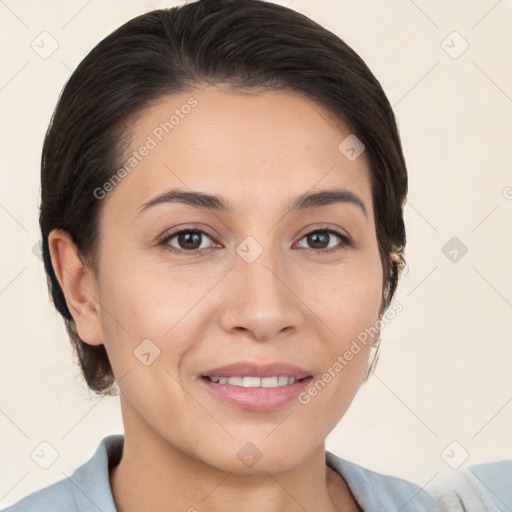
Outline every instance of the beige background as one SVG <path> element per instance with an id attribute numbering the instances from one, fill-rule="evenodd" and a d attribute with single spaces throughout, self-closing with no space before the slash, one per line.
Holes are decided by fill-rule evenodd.
<path id="1" fill-rule="evenodd" d="M 504 0 L 450 1 L 405 0 L 381 1 L 289 0 L 281 3 L 300 11 L 339 35 L 360 54 L 381 82 L 396 111 L 410 174 L 410 191 L 406 212 L 408 269 L 396 297 L 405 308 L 384 330 L 381 360 L 371 381 L 360 392 L 347 414 L 327 440 L 327 448 L 341 456 L 381 472 L 398 475 L 424 485 L 452 466 L 512 457 L 512 401 L 511 362 L 512 272 L 510 267 L 512 242 L 512 174 L 511 170 L 512 98 L 512 2 Z M 49 302 L 42 264 L 32 249 L 38 240 L 39 160 L 43 136 L 60 91 L 72 71 L 92 46 L 123 22 L 152 8 L 175 5 L 164 1 L 6 0 L 0 2 L 0 32 L 3 64 L 0 71 L 1 137 L 0 222 L 3 242 L 0 257 L 1 348 L 0 443 L 0 506 L 6 506 L 28 493 L 64 477 L 91 456 L 103 436 L 123 431 L 117 398 L 99 398 L 89 393 L 73 361 L 63 323 Z M 48 442 L 59 455 L 48 469 L 41 468 L 31 457 L 32 451 L 41 452 L 40 442 Z M 453 236 L 466 246 L 469 252 L 453 263 L 441 250 Z M 49 52 L 53 39 L 59 44 L 54 53 L 43 59 L 30 45 L 42 47 L 42 37 Z M 43 444 L 47 464 L 52 450 Z"/>

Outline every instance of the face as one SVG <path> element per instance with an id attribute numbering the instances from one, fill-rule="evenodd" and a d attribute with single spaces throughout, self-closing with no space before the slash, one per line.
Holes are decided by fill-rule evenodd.
<path id="1" fill-rule="evenodd" d="M 285 471 L 298 465 L 317 449 L 344 414 L 357 391 L 368 360 L 372 338 L 354 348 L 354 340 L 380 318 L 383 276 L 375 230 L 369 170 L 364 153 L 357 159 L 349 159 L 337 147 L 351 132 L 314 102 L 287 91 L 244 94 L 210 87 L 161 99 L 138 118 L 120 182 L 105 184 L 100 226 L 99 267 L 95 278 L 101 310 L 97 320 L 120 389 L 125 429 L 141 440 L 153 437 L 194 458 L 229 472 Z M 245 453 L 262 455 L 253 467 L 240 463 Z M 314 200 L 296 201 L 301 195 L 331 192 Z M 239 367 L 218 368 L 239 363 Z M 202 198 L 191 193 L 216 197 Z"/>

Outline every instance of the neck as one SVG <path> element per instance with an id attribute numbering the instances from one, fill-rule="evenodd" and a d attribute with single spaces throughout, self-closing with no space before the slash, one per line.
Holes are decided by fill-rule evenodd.
<path id="1" fill-rule="evenodd" d="M 333 512 L 341 510 L 349 512 L 359 510 L 346 484 L 338 474 L 327 468 L 325 461 L 325 448 L 323 443 L 303 462 L 292 470 L 276 474 L 266 472 L 246 474 L 224 471 L 186 453 L 169 443 L 143 422 L 136 424 L 132 421 L 125 421 L 125 431 L 123 455 L 119 464 L 110 470 L 110 484 L 117 512 L 131 512 L 141 510 L 151 510 L 155 512 L 183 511 L 192 512 L 238 512 L 242 509 L 247 512 L 297 512 L 307 510 L 319 510 Z"/>

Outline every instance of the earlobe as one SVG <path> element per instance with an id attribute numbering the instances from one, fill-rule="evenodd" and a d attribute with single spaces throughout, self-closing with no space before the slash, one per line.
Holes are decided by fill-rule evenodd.
<path id="1" fill-rule="evenodd" d="M 78 249 L 67 232 L 55 229 L 50 232 L 48 239 L 49 248 L 54 271 L 65 297 L 68 308 L 75 321 L 77 333 L 81 340 L 92 345 L 99 345 L 103 343 L 103 335 L 101 327 L 101 307 L 99 302 L 98 289 L 93 271 L 83 264 L 78 253 Z"/>

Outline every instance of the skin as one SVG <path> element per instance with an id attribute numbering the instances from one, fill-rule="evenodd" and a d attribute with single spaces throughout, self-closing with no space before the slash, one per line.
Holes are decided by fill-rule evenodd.
<path id="1" fill-rule="evenodd" d="M 325 439 L 343 416 L 359 388 L 368 359 L 370 342 L 306 405 L 295 401 L 273 412 L 245 411 L 223 401 L 206 390 L 199 377 L 208 369 L 242 360 L 265 362 L 285 361 L 308 369 L 316 381 L 351 345 L 359 333 L 376 323 L 382 313 L 383 271 L 378 251 L 368 165 L 364 154 L 350 162 L 337 147 L 351 132 L 328 112 L 305 97 L 286 91 L 244 93 L 211 86 L 163 98 L 140 115 L 134 126 L 130 152 L 142 146 L 155 128 L 192 96 L 199 102 L 105 198 L 100 219 L 100 237 L 97 272 L 82 263 L 66 232 L 54 231 L 49 236 L 53 264 L 81 339 L 92 345 L 105 344 L 118 383 L 125 431 L 125 446 L 122 461 L 109 473 L 113 496 L 119 512 L 146 510 L 251 511 L 360 510 L 342 477 L 325 466 Z M 136 215 L 143 204 L 163 192 L 175 187 L 220 195 L 234 205 L 233 213 L 203 209 L 180 203 L 159 204 Z M 285 213 L 297 195 L 339 187 L 349 189 L 361 199 L 368 213 L 346 202 Z M 186 228 L 198 228 L 206 233 L 191 252 L 175 255 L 168 247 L 182 248 L 177 237 L 159 245 L 163 236 Z M 350 238 L 350 245 L 332 234 L 318 254 L 306 235 L 327 225 Z M 264 251 L 253 263 L 247 263 L 235 250 L 248 235 L 254 238 Z M 147 337 L 160 349 L 160 356 L 147 367 L 132 352 Z M 244 467 L 236 453 L 249 441 L 263 454 L 252 468 Z"/>

